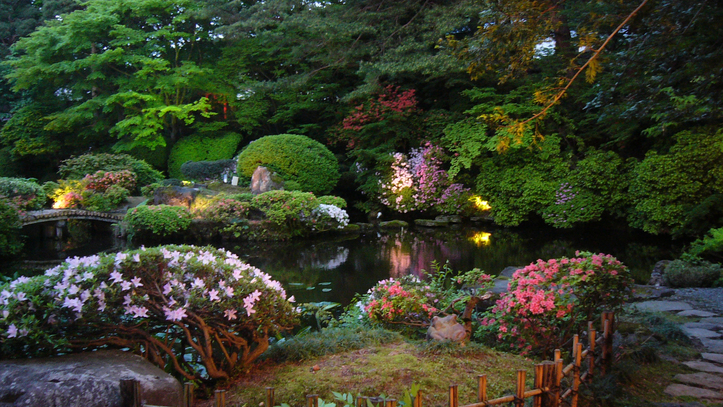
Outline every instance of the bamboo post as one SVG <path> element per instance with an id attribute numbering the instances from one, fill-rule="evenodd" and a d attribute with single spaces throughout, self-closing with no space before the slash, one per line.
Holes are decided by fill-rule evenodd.
<path id="1" fill-rule="evenodd" d="M 385 407 L 397 407 L 397 400 L 395 399 L 386 399 L 385 402 Z"/>
<path id="2" fill-rule="evenodd" d="M 422 407 L 422 391 L 418 389 L 413 405 L 414 403 L 414 407 Z"/>
<path id="3" fill-rule="evenodd" d="M 191 382 L 187 382 L 184 384 L 183 403 L 183 407 L 192 407 L 194 403 L 194 384 Z"/>
<path id="4" fill-rule="evenodd" d="M 542 370 L 541 379 L 541 387 L 548 390 L 541 395 L 539 407 L 559 407 L 559 395 L 560 391 L 559 386 L 557 368 L 558 370 L 558 362 L 546 361 L 541 364 Z M 563 360 L 559 360 L 560 369 Z"/>
<path id="5" fill-rule="evenodd" d="M 488 401 L 487 390 L 487 375 L 479 375 L 478 378 L 478 402 L 482 403 Z"/>
<path id="6" fill-rule="evenodd" d="M 307 407 L 318 407 L 318 399 L 319 395 L 317 394 L 306 395 L 307 401 Z"/>
<path id="7" fill-rule="evenodd" d="M 369 397 L 368 400 L 374 407 L 384 407 L 384 398 L 380 397 Z M 317 407 L 319 406 L 315 406 L 313 407 Z"/>
<path id="8" fill-rule="evenodd" d="M 603 347 L 602 351 L 603 369 L 603 374 L 609 371 L 612 361 L 613 340 L 614 314 L 611 312 L 604 312 L 602 317 L 603 329 Z"/>
<path id="9" fill-rule="evenodd" d="M 275 403 L 275 388 L 273 387 L 266 387 L 266 407 L 274 407 Z"/>
<path id="10" fill-rule="evenodd" d="M 450 385 L 449 390 L 449 407 L 459 407 L 458 390 L 458 386 L 456 385 Z"/>
<path id="11" fill-rule="evenodd" d="M 226 407 L 226 391 L 224 390 L 215 390 L 214 393 L 214 407 Z"/>
<path id="12" fill-rule="evenodd" d="M 588 377 L 591 380 L 594 373 L 595 359 L 596 330 L 592 328 L 589 332 L 589 340 L 588 361 L 589 365 L 588 366 Z"/>
<path id="13" fill-rule="evenodd" d="M 141 407 L 140 382 L 135 379 L 121 379 L 120 382 L 121 402 L 123 407 Z"/>
<path id="14" fill-rule="evenodd" d="M 560 404 L 561 400 L 561 386 L 563 375 L 563 360 L 561 356 L 561 350 L 556 348 L 554 361 L 555 365 L 554 376 L 553 397 L 557 402 L 556 407 Z"/>
<path id="15" fill-rule="evenodd" d="M 543 389 L 543 364 L 536 364 L 534 367 L 534 384 L 533 389 Z M 542 407 L 542 399 L 544 392 L 541 394 L 533 396 L 533 407 Z"/>
<path id="16" fill-rule="evenodd" d="M 525 390 L 526 370 L 517 370 L 517 379 L 516 392 L 514 401 L 515 407 L 524 407 L 525 401 L 524 396 Z"/>
<path id="17" fill-rule="evenodd" d="M 358 396 L 356 400 L 356 406 L 359 407 L 367 407 L 367 397 L 359 396 Z"/>
<path id="18" fill-rule="evenodd" d="M 581 368 L 581 364 L 582 344 L 578 342 L 577 347 L 575 354 L 575 359 L 573 371 L 573 383 L 571 399 L 571 407 L 577 407 L 578 403 L 578 391 L 580 384 Z"/>
<path id="19" fill-rule="evenodd" d="M 578 347 L 577 346 L 579 342 L 579 335 L 577 334 L 575 334 L 573 338 L 572 353 L 572 355 L 573 361 L 576 357 L 576 351 Z"/>

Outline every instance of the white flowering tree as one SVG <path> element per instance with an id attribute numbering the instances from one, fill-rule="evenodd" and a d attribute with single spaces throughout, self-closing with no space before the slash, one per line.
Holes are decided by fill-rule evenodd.
<path id="1" fill-rule="evenodd" d="M 258 269 L 242 262 L 234 254 L 211 247 L 177 246 L 161 246 L 125 252 L 69 259 L 62 264 L 46 271 L 44 275 L 31 278 L 23 277 L 0 287 L 0 348 L 5 355 L 13 357 L 55 354 L 108 346 L 129 348 L 164 368 L 168 365 L 185 378 L 195 379 L 205 375 L 215 379 L 229 378 L 241 366 L 249 364 L 268 348 L 268 337 L 295 325 L 298 316 L 280 283 Z"/>

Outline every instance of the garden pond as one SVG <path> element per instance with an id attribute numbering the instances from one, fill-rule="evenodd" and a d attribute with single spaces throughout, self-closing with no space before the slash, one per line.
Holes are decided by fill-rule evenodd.
<path id="1" fill-rule="evenodd" d="M 348 304 L 356 293 L 364 293 L 378 281 L 407 274 L 424 275 L 424 270 L 431 271 L 433 260 L 442 263 L 448 261 L 451 268 L 457 271 L 466 271 L 476 267 L 494 275 L 509 266 L 523 266 L 539 259 L 573 256 L 576 250 L 609 253 L 615 256 L 630 268 L 638 283 L 646 282 L 655 263 L 662 259 L 674 259 L 680 254 L 684 243 L 635 231 L 591 227 L 569 230 L 561 230 L 548 227 L 529 228 L 505 228 L 486 225 L 443 228 L 408 228 L 367 232 L 359 234 L 332 235 L 281 242 L 235 242 L 224 246 L 249 263 L 268 273 L 278 280 L 301 302 L 314 302 L 327 301 Z M 114 239 L 112 231 L 104 225 L 88 222 L 78 222 L 69 229 L 68 238 L 61 240 L 45 239 L 36 234 L 27 240 L 23 257 L 40 267 L 49 267 L 66 257 L 90 255 L 99 252 L 125 249 L 124 242 Z"/>

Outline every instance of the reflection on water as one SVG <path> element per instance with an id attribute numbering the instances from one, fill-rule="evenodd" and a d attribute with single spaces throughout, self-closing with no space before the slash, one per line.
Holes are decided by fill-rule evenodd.
<path id="1" fill-rule="evenodd" d="M 514 230 L 490 227 L 484 228 L 460 227 L 444 229 L 404 229 L 397 231 L 367 233 L 362 235 L 310 241 L 245 245 L 228 248 L 281 281 L 301 301 L 331 301 L 348 304 L 355 293 L 364 293 L 379 280 L 411 274 L 422 277 L 425 270 L 430 270 L 432 261 L 449 262 L 452 269 L 464 271 L 477 267 L 496 275 L 507 266 L 523 266 L 537 260 L 564 256 L 573 257 L 576 249 L 613 254 L 629 267 L 639 281 L 646 280 L 657 260 L 675 258 L 681 250 L 669 240 L 641 233 L 610 230 L 561 231 L 556 229 Z"/>
<path id="2" fill-rule="evenodd" d="M 550 228 L 528 229 L 509 229 L 490 227 L 458 227 L 442 229 L 406 229 L 384 232 L 371 232 L 359 235 L 327 237 L 322 239 L 304 239 L 288 242 L 247 243 L 220 245 L 236 253 L 251 264 L 267 272 L 282 283 L 300 302 L 319 301 L 332 301 L 348 305 L 355 293 L 364 293 L 379 280 L 411 274 L 422 277 L 425 270 L 430 270 L 432 261 L 443 263 L 448 260 L 454 270 L 465 271 L 476 267 L 496 275 L 507 266 L 523 266 L 538 259 L 572 256 L 576 250 L 609 253 L 615 256 L 629 267 L 638 281 L 645 281 L 657 260 L 676 258 L 683 243 L 674 244 L 668 239 L 630 231 L 585 229 L 563 231 Z M 72 232 L 89 242 L 85 246 L 63 241 L 33 239 L 28 242 L 25 258 L 39 260 L 91 254 L 113 248 L 112 232 L 106 231 L 91 231 L 77 230 Z"/>

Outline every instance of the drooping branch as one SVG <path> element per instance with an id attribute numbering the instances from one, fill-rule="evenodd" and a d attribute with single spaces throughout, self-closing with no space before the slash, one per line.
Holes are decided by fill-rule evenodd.
<path id="1" fill-rule="evenodd" d="M 592 56 L 581 67 L 577 69 L 575 73 L 562 90 L 556 94 L 552 101 L 545 106 L 542 110 L 531 117 L 517 124 L 519 125 L 523 125 L 544 116 L 548 110 L 558 102 L 567 92 L 571 86 L 582 72 L 597 58 L 613 38 L 632 18 L 636 14 L 644 7 L 648 0 L 643 0 L 641 4 L 629 14 L 619 26 L 610 34 L 599 48 L 595 50 Z"/>

